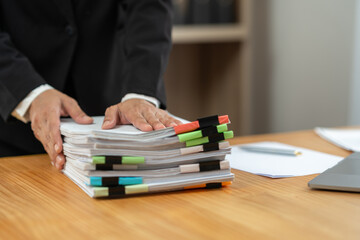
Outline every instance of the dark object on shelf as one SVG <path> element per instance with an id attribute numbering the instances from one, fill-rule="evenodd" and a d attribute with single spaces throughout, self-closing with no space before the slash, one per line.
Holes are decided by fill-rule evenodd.
<path id="1" fill-rule="evenodd" d="M 236 7 L 235 0 L 173 0 L 174 8 L 174 24 L 206 24 L 229 23 L 233 23 L 236 21 L 235 17 Z"/>
<path id="2" fill-rule="evenodd" d="M 235 5 L 235 0 L 212 0 L 212 7 L 213 11 L 212 12 L 214 23 L 233 23 L 236 21 L 235 16 L 235 10 L 236 12 Z"/>
<path id="3" fill-rule="evenodd" d="M 192 24 L 208 24 L 214 21 L 212 18 L 212 13 L 211 0 L 190 0 L 189 9 L 189 22 Z"/>
<path id="4" fill-rule="evenodd" d="M 176 25 L 189 23 L 188 18 L 189 4 L 189 0 L 173 0 L 174 18 L 173 23 Z"/>

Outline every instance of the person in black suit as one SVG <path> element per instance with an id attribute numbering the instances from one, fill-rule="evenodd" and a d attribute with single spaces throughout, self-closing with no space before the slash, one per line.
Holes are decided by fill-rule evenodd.
<path id="1" fill-rule="evenodd" d="M 132 124 L 145 132 L 179 124 L 179 122 L 168 115 L 165 109 L 165 92 L 162 77 L 166 67 L 171 46 L 171 0 L 108 0 L 104 1 L 92 0 L 0 0 L 0 156 L 7 156 L 40 153 L 46 151 L 57 168 L 62 169 L 65 159 L 62 150 L 62 141 L 59 130 L 60 116 L 71 116 L 77 123 L 88 124 L 93 120 L 88 116 L 105 114 L 103 129 L 109 129 L 118 124 Z M 34 135 L 40 142 L 36 141 Z"/>

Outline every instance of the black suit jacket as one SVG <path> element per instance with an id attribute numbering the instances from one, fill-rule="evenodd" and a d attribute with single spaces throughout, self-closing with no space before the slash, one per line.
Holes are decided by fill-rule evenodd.
<path id="1" fill-rule="evenodd" d="M 167 64 L 168 57 L 171 47 L 171 0 L 30 0 L 0 0 L 0 146 L 0 154 L 4 149 L 13 147 L 21 154 L 39 152 L 42 148 L 32 135 L 29 124 L 26 125 L 18 121 L 11 121 L 11 112 L 24 97 L 35 88 L 42 84 L 47 83 L 59 90 L 75 98 L 84 111 L 90 115 L 103 115 L 106 108 L 121 101 L 122 97 L 128 93 L 138 93 L 154 97 L 160 100 L 161 106 L 165 109 L 165 92 L 162 77 Z"/>

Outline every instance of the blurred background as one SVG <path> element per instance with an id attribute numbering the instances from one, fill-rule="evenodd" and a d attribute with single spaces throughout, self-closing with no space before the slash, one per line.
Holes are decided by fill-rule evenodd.
<path id="1" fill-rule="evenodd" d="M 213 114 L 229 114 L 236 135 L 242 135 L 311 129 L 317 126 L 330 127 L 360 124 L 360 0 L 241 0 L 173 0 L 175 9 L 173 36 L 173 48 L 165 77 L 169 111 L 190 120 Z"/>

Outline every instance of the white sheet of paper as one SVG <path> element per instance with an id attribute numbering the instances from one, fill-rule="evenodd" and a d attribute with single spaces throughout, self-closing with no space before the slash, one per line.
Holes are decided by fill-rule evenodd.
<path id="1" fill-rule="evenodd" d="M 61 119 L 61 130 L 63 131 L 67 131 L 67 132 L 81 135 L 82 134 L 87 135 L 85 134 L 90 134 L 94 131 L 101 131 L 101 127 L 103 122 L 104 116 L 96 116 L 92 117 L 94 121 L 92 124 L 77 124 L 73 119 L 69 118 L 65 119 Z M 131 125 L 119 125 L 114 128 L 109 130 L 102 130 L 105 131 L 112 132 L 116 132 L 130 134 L 139 134 L 144 133 L 133 126 Z"/>
<path id="2" fill-rule="evenodd" d="M 315 132 L 320 136 L 326 140 L 344 149 L 356 152 L 360 152 L 360 129 L 339 129 L 325 128 L 317 127 L 316 129 L 315 127 Z"/>
<path id="3" fill-rule="evenodd" d="M 61 124 L 60 128 L 62 132 L 65 132 L 71 135 L 72 133 L 74 136 L 83 135 L 88 135 L 97 132 L 112 133 L 119 134 L 136 135 L 145 134 L 149 133 L 152 134 L 155 132 L 145 132 L 141 131 L 133 126 L 134 125 L 118 125 L 113 128 L 114 129 L 102 130 L 101 128 L 104 118 L 104 116 L 94 116 L 92 117 L 94 121 L 92 124 L 77 124 L 73 119 L 69 118 L 65 118 L 61 119 Z M 179 120 L 184 123 L 188 123 L 189 121 L 173 115 L 169 113 L 171 116 Z M 162 130 L 158 130 L 156 131 L 160 131 Z"/>
<path id="4" fill-rule="evenodd" d="M 275 142 L 259 142 L 256 143 L 232 146 L 232 153 L 226 157 L 230 162 L 231 168 L 237 169 L 259 175 L 276 178 L 299 176 L 308 175 L 322 172 L 331 167 L 344 158 L 307 149 Z M 275 154 L 252 152 L 241 149 L 239 146 L 257 146 L 273 148 L 294 149 L 301 151 L 302 155 L 298 156 L 294 156 Z"/>

